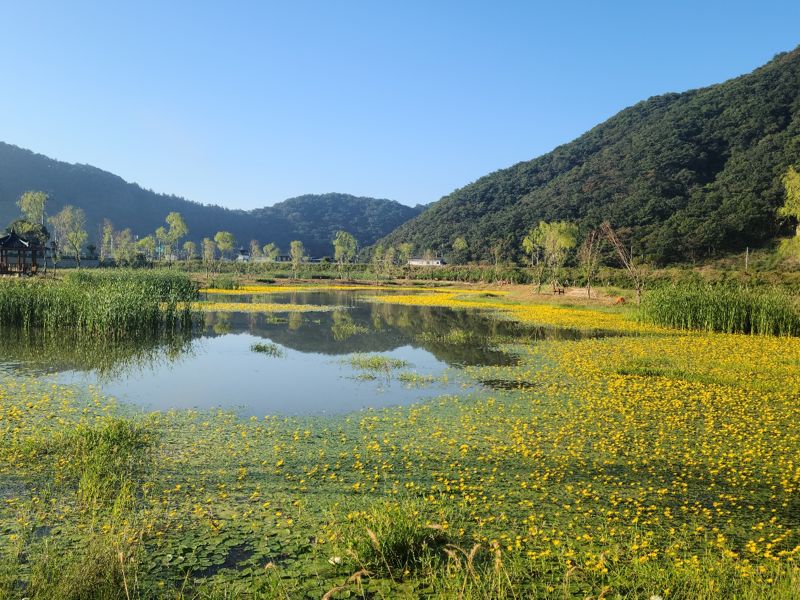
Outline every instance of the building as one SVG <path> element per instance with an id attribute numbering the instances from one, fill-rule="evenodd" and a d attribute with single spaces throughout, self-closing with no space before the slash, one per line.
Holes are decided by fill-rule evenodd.
<path id="1" fill-rule="evenodd" d="M 37 240 L 24 238 L 13 231 L 0 237 L 0 274 L 35 274 L 38 270 L 40 265 L 44 265 L 44 246 L 40 245 Z"/>
<path id="2" fill-rule="evenodd" d="M 446 264 L 445 260 L 441 258 L 410 258 L 407 264 L 410 266 L 442 266 Z"/>

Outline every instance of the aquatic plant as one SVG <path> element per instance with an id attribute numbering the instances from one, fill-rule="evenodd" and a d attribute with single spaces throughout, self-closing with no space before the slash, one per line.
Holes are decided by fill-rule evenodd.
<path id="1" fill-rule="evenodd" d="M 270 342 L 258 342 L 260 343 L 255 343 L 250 346 L 251 351 L 273 357 L 279 358 L 284 356 L 285 354 L 281 347 L 274 343 Z"/>
<path id="2" fill-rule="evenodd" d="M 412 365 L 409 362 L 402 359 L 379 355 L 355 353 L 342 361 L 354 369 L 368 371 L 381 371 L 388 372 L 394 369 L 406 368 Z"/>

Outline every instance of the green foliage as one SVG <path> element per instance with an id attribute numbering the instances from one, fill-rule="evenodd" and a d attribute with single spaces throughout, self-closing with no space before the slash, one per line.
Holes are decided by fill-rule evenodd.
<path id="1" fill-rule="evenodd" d="M 800 336 L 800 306 L 795 298 L 778 289 L 762 289 L 754 290 L 732 285 L 683 285 L 663 286 L 645 294 L 640 311 L 640 318 L 645 321 L 678 329 L 693 329 L 713 332 Z"/>
<path id="2" fill-rule="evenodd" d="M 27 191 L 20 196 L 17 202 L 17 206 L 19 207 L 27 221 L 44 225 L 45 206 L 48 199 L 48 195 L 40 191 Z"/>
<path id="3" fill-rule="evenodd" d="M 455 235 L 473 240 L 472 257 L 490 259 L 492 246 L 512 234 L 515 244 L 505 249 L 505 256 L 515 258 L 531 222 L 565 220 L 576 222 L 584 234 L 607 219 L 634 244 L 637 253 L 658 264 L 689 260 L 765 244 L 780 233 L 775 210 L 784 203 L 781 178 L 789 165 L 797 162 L 797 141 L 800 137 L 800 49 L 781 55 L 752 73 L 712 87 L 651 98 L 625 110 L 571 142 L 533 160 L 492 173 L 448 195 L 383 240 L 384 245 L 410 241 L 420 248 L 447 247 Z"/>
<path id="4" fill-rule="evenodd" d="M 800 238 L 800 174 L 791 165 L 783 177 L 783 181 L 785 192 L 785 203 L 780 207 L 778 212 L 780 216 L 793 219 L 797 222 L 796 236 Z"/>
<path id="5" fill-rule="evenodd" d="M 54 237 L 58 244 L 63 249 L 67 249 L 74 258 L 79 265 L 82 249 L 88 238 L 88 235 L 85 228 L 86 224 L 86 218 L 83 210 L 70 205 L 68 205 L 61 211 L 49 219 L 53 231 Z"/>
<path id="6" fill-rule="evenodd" d="M 298 272 L 301 265 L 305 262 L 307 258 L 303 242 L 295 240 L 290 243 L 290 250 L 291 262 L 293 273 L 293 277 L 297 279 Z"/>
<path id="7" fill-rule="evenodd" d="M 236 242 L 235 238 L 232 233 L 225 231 L 218 231 L 214 237 L 214 241 L 218 250 L 219 250 L 224 258 L 228 252 L 232 250 Z"/>

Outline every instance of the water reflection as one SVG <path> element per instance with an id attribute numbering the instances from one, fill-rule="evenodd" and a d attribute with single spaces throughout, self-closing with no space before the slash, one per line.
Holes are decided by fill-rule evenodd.
<path id="1" fill-rule="evenodd" d="M 155 408 L 186 407 L 243 407 L 248 414 L 339 412 L 415 401 L 428 396 L 458 391 L 463 382 L 446 374 L 450 367 L 512 364 L 517 358 L 497 348 L 500 342 L 549 338 L 577 338 L 579 333 L 562 330 L 524 327 L 516 323 L 494 319 L 481 312 L 432 307 L 371 303 L 355 292 L 315 292 L 261 296 L 230 296 L 231 301 L 312 304 L 325 305 L 326 311 L 299 313 L 210 312 L 201 315 L 191 336 L 128 339 L 114 342 L 90 336 L 46 335 L 16 330 L 1 332 L 0 367 L 4 371 L 42 374 L 60 382 L 97 385 L 107 394 Z M 379 353 L 411 364 L 407 371 L 373 381 L 341 359 L 356 353 Z M 271 357 L 251 351 L 252 344 L 266 341 L 279 345 L 280 351 Z"/>

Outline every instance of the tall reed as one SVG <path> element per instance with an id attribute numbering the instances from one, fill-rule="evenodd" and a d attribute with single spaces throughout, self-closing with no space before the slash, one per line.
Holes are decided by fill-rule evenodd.
<path id="1" fill-rule="evenodd" d="M 67 329 L 93 334 L 115 337 L 146 333 L 159 333 L 187 328 L 191 323 L 191 302 L 197 298 L 196 287 L 186 275 L 177 273 L 120 271 L 115 273 L 80 273 L 70 274 L 62 280 L 26 280 L 10 279 L 0 280 L 0 325 L 4 326 L 53 331 Z"/>
<path id="2" fill-rule="evenodd" d="M 639 314 L 640 320 L 679 329 L 703 330 L 712 332 L 739 333 L 762 335 L 800 336 L 800 304 L 797 299 L 776 288 L 750 289 L 733 285 L 699 285 L 677 284 L 649 291 L 645 294 Z"/>

